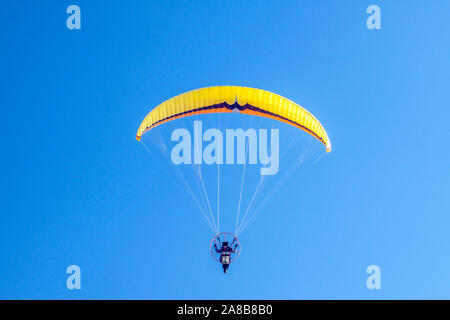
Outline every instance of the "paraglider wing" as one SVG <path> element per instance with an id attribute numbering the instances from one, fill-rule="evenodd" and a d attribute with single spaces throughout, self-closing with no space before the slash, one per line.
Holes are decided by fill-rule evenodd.
<path id="1" fill-rule="evenodd" d="M 315 137 L 325 145 L 327 153 L 331 151 L 331 143 L 324 128 L 316 118 L 304 108 L 281 96 L 264 90 L 252 88 L 235 86 L 217 86 L 198 89 L 181 94 L 162 103 L 152 110 L 144 119 L 139 128 L 136 137 L 139 141 L 143 134 L 149 130 L 163 123 L 179 118 L 197 114 L 238 112 L 270 118 L 284 122 L 299 128 L 307 132 Z"/>

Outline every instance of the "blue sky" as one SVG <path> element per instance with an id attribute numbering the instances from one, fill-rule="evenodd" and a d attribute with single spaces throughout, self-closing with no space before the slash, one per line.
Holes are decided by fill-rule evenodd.
<path id="1" fill-rule="evenodd" d="M 15 1 L 3 5 L 0 12 L 2 49 L 0 66 L 3 116 L 0 242 L 0 298 L 77 299 L 109 298 L 130 299 L 336 299 L 450 298 L 450 235 L 450 181 L 448 137 L 450 52 L 448 15 L 449 1 L 262 1 L 160 1 L 95 1 L 74 1 L 81 8 L 82 30 L 67 30 L 65 10 L 71 1 Z M 207 251 L 213 235 L 166 159 L 155 151 L 153 158 L 134 137 L 139 124 L 152 107 L 181 92 L 210 85 L 240 85 L 265 89 L 282 95 L 308 108 L 325 125 L 334 149 L 305 171 L 301 168 L 285 181 L 241 237 L 242 253 L 225 277 Z M 67 290 L 65 268 L 74 263 L 82 269 L 82 290 Z M 233 220 L 237 200 L 231 187 L 221 196 L 221 217 Z M 373 3 L 381 7 L 382 30 L 366 29 L 366 8 Z M 381 290 L 366 289 L 366 267 L 373 264 L 381 266 Z M 307 140 L 306 133 L 263 119 L 258 126 L 280 128 L 280 139 L 297 135 Z M 166 140 L 173 127 L 193 124 L 191 118 L 157 129 Z M 205 182 L 214 198 L 216 178 L 211 174 Z M 227 176 L 230 183 L 240 180 L 238 172 Z M 280 168 L 296 160 L 285 157 Z M 233 123 L 233 127 L 244 126 L 248 119 Z M 204 117 L 212 127 L 218 118 Z M 248 178 L 249 186 L 258 179 L 257 174 Z"/>

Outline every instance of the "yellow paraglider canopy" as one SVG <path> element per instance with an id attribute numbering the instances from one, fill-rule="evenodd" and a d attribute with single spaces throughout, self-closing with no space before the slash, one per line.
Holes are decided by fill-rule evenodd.
<path id="1" fill-rule="evenodd" d="M 139 128 L 136 137 L 139 141 L 143 134 L 149 130 L 165 122 L 183 117 L 197 114 L 214 113 L 221 113 L 236 112 L 266 117 L 281 121 L 302 129 L 315 137 L 325 145 L 327 153 L 331 151 L 331 144 L 327 134 L 324 128 L 320 123 L 309 111 L 289 100 L 281 96 L 271 92 L 259 89 L 235 86 L 217 86 L 198 89 L 187 92 L 174 97 L 162 103 L 152 110 L 144 119 Z"/>

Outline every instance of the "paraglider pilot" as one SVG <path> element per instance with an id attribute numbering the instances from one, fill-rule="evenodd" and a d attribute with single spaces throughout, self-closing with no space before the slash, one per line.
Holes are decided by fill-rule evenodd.
<path id="1" fill-rule="evenodd" d="M 222 265 L 224 273 L 228 273 L 227 269 L 228 269 L 231 259 L 231 255 L 232 253 L 236 253 L 236 249 L 238 246 L 238 244 L 235 245 L 234 250 L 232 247 L 233 244 L 235 240 L 234 240 L 230 247 L 227 241 L 222 242 L 220 249 L 217 247 L 217 243 L 215 241 L 214 244 L 215 252 L 220 253 L 220 261 Z M 220 238 L 216 238 L 219 240 L 219 245 L 220 243 Z"/>

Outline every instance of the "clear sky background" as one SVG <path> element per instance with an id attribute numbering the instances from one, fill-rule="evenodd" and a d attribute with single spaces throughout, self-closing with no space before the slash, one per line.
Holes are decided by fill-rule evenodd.
<path id="1" fill-rule="evenodd" d="M 2 128 L 0 246 L 0 298 L 77 299 L 107 298 L 140 299 L 335 299 L 450 298 L 450 205 L 449 90 L 450 52 L 449 1 L 220 1 L 8 1 L 0 9 L 0 56 Z M 241 237 L 242 253 L 225 276 L 207 250 L 213 234 L 165 158 L 156 152 L 151 156 L 134 137 L 142 118 L 157 104 L 181 92 L 210 85 L 241 85 L 265 89 L 282 95 L 308 108 L 325 125 L 334 149 L 307 170 L 299 170 L 283 183 L 279 193 L 271 198 Z M 71 291 L 66 288 L 66 268 L 73 263 L 82 269 L 82 289 Z M 82 30 L 66 29 L 66 6 L 75 3 L 81 7 Z M 366 29 L 366 8 L 373 3 L 381 7 L 382 30 Z M 381 267 L 381 290 L 366 289 L 366 268 L 373 263 Z M 221 198 L 223 219 L 234 219 L 237 200 L 231 188 Z M 260 126 L 281 128 L 280 140 L 308 134 L 271 121 L 262 122 Z M 205 181 L 214 199 L 216 181 L 213 174 Z M 172 128 L 168 125 L 158 131 L 165 140 Z M 286 157 L 280 165 L 281 170 L 297 158 Z M 227 178 L 240 182 L 238 173 Z M 248 180 L 250 185 L 259 178 L 256 174 Z M 206 117 L 212 126 L 218 119 Z"/>

